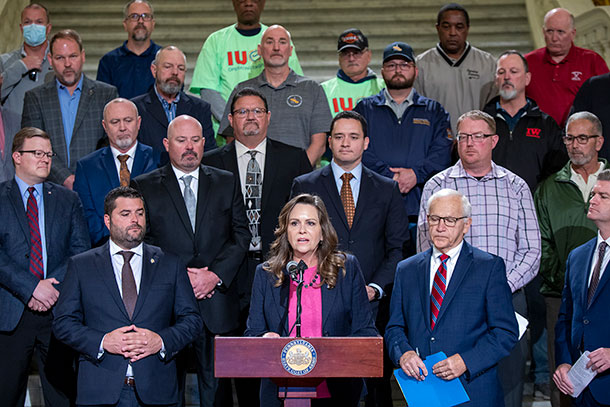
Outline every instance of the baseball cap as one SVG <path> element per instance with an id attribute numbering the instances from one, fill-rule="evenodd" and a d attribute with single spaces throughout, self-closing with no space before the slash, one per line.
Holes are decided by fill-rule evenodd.
<path id="1" fill-rule="evenodd" d="M 401 42 L 394 42 L 385 47 L 383 55 L 383 62 L 391 58 L 396 56 L 400 56 L 406 59 L 411 62 L 416 62 L 414 57 L 412 48 L 408 44 Z"/>
<path id="2" fill-rule="evenodd" d="M 338 52 L 342 51 L 348 48 L 355 48 L 361 51 L 368 47 L 368 39 L 360 30 L 355 28 L 352 28 L 345 31 L 339 36 L 338 43 Z"/>

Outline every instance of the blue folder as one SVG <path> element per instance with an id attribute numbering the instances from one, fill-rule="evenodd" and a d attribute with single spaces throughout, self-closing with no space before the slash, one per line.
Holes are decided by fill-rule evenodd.
<path id="1" fill-rule="evenodd" d="M 448 381 L 439 378 L 432 373 L 432 367 L 438 362 L 447 358 L 443 352 L 439 352 L 431 355 L 423 361 L 428 371 L 428 374 L 423 381 L 419 381 L 406 375 L 402 369 L 395 369 L 394 374 L 409 407 L 452 407 L 466 402 L 470 400 L 462 384 L 458 378 Z"/>

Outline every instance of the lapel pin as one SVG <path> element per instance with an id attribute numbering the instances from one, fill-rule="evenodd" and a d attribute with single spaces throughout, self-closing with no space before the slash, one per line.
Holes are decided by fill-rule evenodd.
<path id="1" fill-rule="evenodd" d="M 88 93 L 89 93 L 90 96 L 93 96 L 94 92 L 93 88 L 92 90 L 91 88 Z"/>
<path id="2" fill-rule="evenodd" d="M 155 260 L 152 258 L 151 257 L 150 263 L 153 264 L 155 263 Z"/>

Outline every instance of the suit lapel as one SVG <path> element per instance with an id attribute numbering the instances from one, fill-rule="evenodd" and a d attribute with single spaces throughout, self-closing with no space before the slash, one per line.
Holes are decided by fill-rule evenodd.
<path id="1" fill-rule="evenodd" d="M 64 132 L 62 116 L 57 87 L 56 86 L 56 81 L 54 78 L 53 81 L 41 86 L 45 87 L 43 94 L 43 99 L 40 104 L 44 106 L 42 110 L 46 112 L 50 112 L 50 116 L 58 117 L 58 120 L 51 120 L 50 123 L 55 124 L 54 128 L 47 129 L 47 132 L 51 135 L 53 150 L 60 153 L 60 157 L 67 161 L 68 153 L 68 147 L 66 143 Z M 69 166 L 69 163 L 64 163 Z"/>
<path id="2" fill-rule="evenodd" d="M 184 228 L 188 230 L 193 239 L 194 235 L 185 204 L 184 199 L 179 186 L 178 181 L 172 168 L 171 164 L 167 164 L 161 173 L 161 183 L 167 191 L 169 196 L 175 207 L 179 217 L 183 224 Z M 201 181 L 200 179 L 199 192 L 201 192 Z"/>
<path id="3" fill-rule="evenodd" d="M 135 177 L 143 173 L 145 168 L 144 150 L 143 152 L 141 143 L 138 142 L 135 152 L 134 157 L 131 173 L 131 178 Z"/>
<path id="4" fill-rule="evenodd" d="M 193 103 L 192 102 L 187 96 L 184 92 L 180 92 L 180 100 L 177 104 L 176 109 L 176 117 L 177 117 L 184 114 L 191 115 L 192 115 L 191 112 Z"/>
<path id="5" fill-rule="evenodd" d="M 352 230 L 356 226 L 363 213 L 366 213 L 367 207 L 370 203 L 370 199 L 374 199 L 376 197 L 371 192 L 373 188 L 372 181 L 372 176 L 370 172 L 362 165 L 362 170 L 360 184 L 360 190 L 358 196 L 358 201 L 356 205 L 355 213 L 352 226 Z"/>
<path id="6" fill-rule="evenodd" d="M 126 319 L 130 319 L 124 305 L 114 273 L 114 271 L 111 260 L 110 255 L 109 243 L 107 241 L 97 252 L 94 262 L 101 278 L 118 308 L 122 312 Z"/>
<path id="7" fill-rule="evenodd" d="M 271 140 L 267 139 L 266 147 L 265 162 L 263 178 L 262 198 L 261 203 L 261 210 L 263 211 L 269 199 L 276 174 L 277 170 L 277 159 L 275 147 Z"/>
<path id="8" fill-rule="evenodd" d="M 327 191 L 330 201 L 335 208 L 335 210 L 338 214 L 346 230 L 349 230 L 346 217 L 344 208 L 340 198 L 332 169 L 330 165 L 328 165 L 321 170 L 322 182 Z"/>
<path id="9" fill-rule="evenodd" d="M 278 313 L 279 320 L 280 320 L 286 336 L 290 334 L 289 330 L 290 328 L 288 325 L 288 308 L 289 302 L 290 280 L 288 276 L 284 276 L 284 281 L 280 287 L 274 287 L 273 291 L 274 301 L 276 304 L 275 308 Z"/>
<path id="10" fill-rule="evenodd" d="M 432 251 L 432 249 L 428 249 L 422 257 L 418 265 L 418 271 L 417 275 L 418 279 L 418 286 L 420 290 L 420 296 L 422 309 L 424 313 L 424 319 L 426 327 L 430 330 L 431 329 L 430 322 L 430 277 L 430 266 Z"/>
<path id="11" fill-rule="evenodd" d="M 9 186 L 9 193 L 10 201 L 13 206 L 16 216 L 16 218 L 20 226 L 29 245 L 30 245 L 30 232 L 27 220 L 25 207 L 24 206 L 22 196 L 21 198 L 19 187 L 14 179 Z"/>
<path id="12" fill-rule="evenodd" d="M 153 87 L 148 94 L 148 100 L 146 101 L 149 105 L 150 116 L 161 124 L 163 128 L 167 129 L 168 125 L 167 117 L 164 109 L 155 92 Z"/>
<path id="13" fill-rule="evenodd" d="M 145 301 L 146 297 L 149 292 L 157 270 L 157 265 L 159 261 L 158 253 L 154 252 L 148 245 L 144 244 L 143 245 L 142 267 L 141 276 L 140 287 L 132 319 L 135 320 L 138 314 L 141 310 Z"/>
<path id="14" fill-rule="evenodd" d="M 195 233 L 200 229 L 200 225 L 205 228 L 205 225 L 201 225 L 203 219 L 207 209 L 207 205 L 209 201 L 210 188 L 211 184 L 210 177 L 210 173 L 202 166 L 200 166 L 199 171 L 199 177 L 197 203 L 196 214 Z"/>
<path id="15" fill-rule="evenodd" d="M 55 215 L 57 211 L 57 200 L 52 197 L 54 190 L 53 184 L 49 183 L 43 183 L 43 197 L 45 217 L 45 227 L 46 243 L 47 253 L 50 253 L 50 249 L 52 244 L 53 244 L 52 237 L 55 236 L 54 227 L 57 223 L 57 218 Z"/>
<path id="16" fill-rule="evenodd" d="M 73 129 L 73 135 L 77 134 L 79 127 L 82 123 L 85 117 L 88 113 L 91 102 L 94 100 L 95 88 L 92 82 L 85 76 L 83 76 L 82 90 Z"/>
<path id="17" fill-rule="evenodd" d="M 108 146 L 102 153 L 103 157 L 102 158 L 102 165 L 108 178 L 109 184 L 112 186 L 117 185 L 117 187 L 120 183 L 115 164 L 113 154 Z"/>
<path id="18" fill-rule="evenodd" d="M 473 258 L 471 247 L 464 241 L 458 260 L 455 266 L 445 294 L 437 320 L 437 325 L 455 296 L 459 287 L 472 266 Z"/>
<path id="19" fill-rule="evenodd" d="M 338 290 L 336 287 L 330 290 L 326 284 L 320 287 L 321 292 L 322 312 L 322 330 L 324 333 L 325 329 L 324 328 L 330 314 L 331 309 L 334 307 L 334 303 L 336 299 Z"/>

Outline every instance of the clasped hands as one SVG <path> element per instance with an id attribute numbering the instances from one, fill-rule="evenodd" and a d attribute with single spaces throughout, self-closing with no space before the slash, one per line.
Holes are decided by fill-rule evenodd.
<path id="1" fill-rule="evenodd" d="M 400 192 L 404 194 L 409 192 L 417 183 L 417 176 L 411 168 L 389 167 L 389 170 L 394 173 L 393 177 L 392 179 L 398 183 L 399 188 Z"/>
<path id="2" fill-rule="evenodd" d="M 45 312 L 52 308 L 59 296 L 59 291 L 53 286 L 60 283 L 54 278 L 49 278 L 40 281 L 37 285 L 27 305 L 32 311 Z"/>
<path id="3" fill-rule="evenodd" d="M 446 359 L 434 364 L 432 373 L 443 380 L 451 380 L 460 376 L 467 370 L 463 360 L 459 354 L 454 354 Z M 412 377 L 419 381 L 423 381 L 428 374 L 427 368 L 415 351 L 406 351 L 401 357 L 399 361 L 400 366 L 407 376 Z"/>
<path id="4" fill-rule="evenodd" d="M 103 347 L 104 351 L 114 354 L 119 354 L 133 362 L 157 353 L 162 349 L 162 339 L 158 334 L 150 330 L 131 325 L 118 328 L 106 334 L 103 340 Z"/>
<path id="5" fill-rule="evenodd" d="M 208 269 L 208 267 L 196 268 L 189 267 L 187 270 L 189 279 L 195 296 L 198 300 L 205 299 L 209 299 L 214 295 L 216 286 L 221 280 L 216 274 Z"/>

